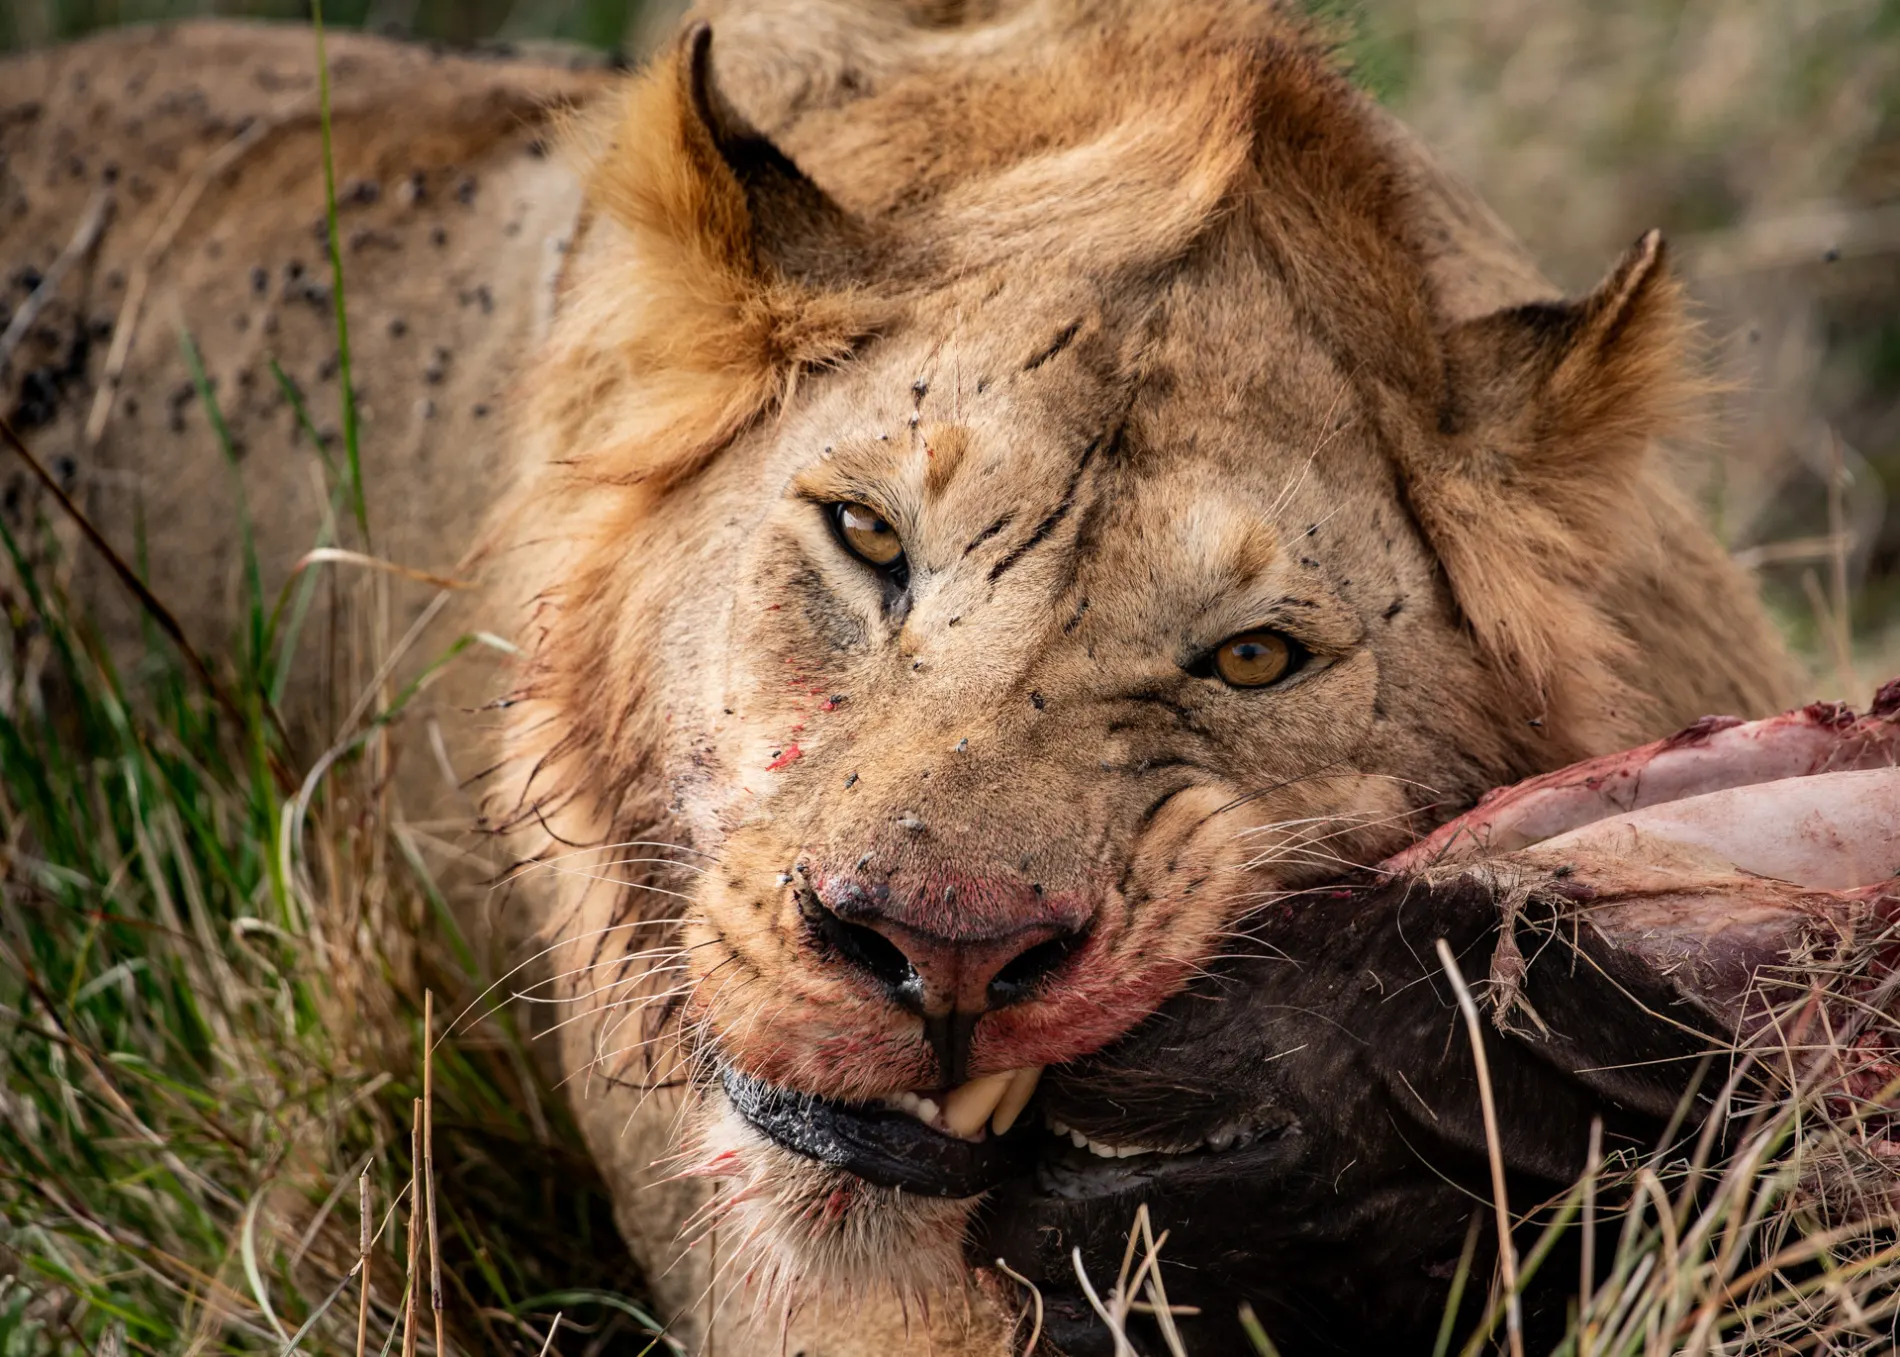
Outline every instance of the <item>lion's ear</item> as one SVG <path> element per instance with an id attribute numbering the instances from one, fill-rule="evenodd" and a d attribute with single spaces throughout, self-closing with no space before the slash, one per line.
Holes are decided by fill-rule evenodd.
<path id="1" fill-rule="evenodd" d="M 561 280 L 551 332 L 530 388 L 529 428 L 547 437 L 546 456 L 593 480 L 665 487 L 689 475 L 790 388 L 801 370 L 837 361 L 876 326 L 871 298 L 854 280 L 868 272 L 868 236 L 770 140 L 752 128 L 723 95 L 714 79 L 710 25 L 690 27 L 677 47 L 628 84 L 610 114 L 577 126 L 584 165 L 582 224 Z"/>
<path id="2" fill-rule="evenodd" d="M 1528 718 L 1548 724 L 1572 747 L 1589 747 L 1642 720 L 1637 698 L 1625 680 L 1631 642 L 1608 605 L 1633 563 L 1656 556 L 1660 500 L 1671 495 L 1652 445 L 1679 427 L 1697 403 L 1679 286 L 1669 273 L 1660 235 L 1652 231 L 1636 243 L 1595 291 L 1580 300 L 1522 306 L 1456 324 L 1445 334 L 1445 393 L 1432 453 L 1407 459 L 1407 493 L 1477 639 L 1518 692 Z"/>
<path id="3" fill-rule="evenodd" d="M 1600 479 L 1609 463 L 1640 456 L 1650 439 L 1667 431 L 1682 416 L 1695 384 L 1685 381 L 1685 324 L 1679 287 L 1668 269 L 1661 234 L 1652 230 L 1635 243 L 1596 290 L 1578 301 L 1524 305 L 1456 325 L 1446 337 L 1448 401 L 1440 423 L 1458 445 L 1454 452 L 1483 463 L 1504 452 L 1521 477 Z"/>
<path id="4" fill-rule="evenodd" d="M 696 114 L 684 130 L 684 142 L 707 179 L 730 178 L 738 184 L 746 208 L 744 221 L 729 223 L 739 237 L 737 248 L 751 248 L 754 267 L 813 282 L 849 285 L 868 271 L 869 240 L 865 232 L 770 139 L 753 127 L 721 91 L 712 66 L 712 25 L 702 21 L 691 26 L 683 40 L 675 73 L 682 86 L 681 102 Z"/>

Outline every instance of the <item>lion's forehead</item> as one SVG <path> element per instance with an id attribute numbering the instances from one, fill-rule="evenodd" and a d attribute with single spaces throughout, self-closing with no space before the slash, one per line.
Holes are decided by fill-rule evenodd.
<path id="1" fill-rule="evenodd" d="M 1249 590 L 1262 597 L 1296 587 L 1309 596 L 1353 588 L 1387 607 L 1392 581 L 1427 564 L 1402 510 L 1390 469 L 1360 418 L 1358 397 L 1333 361 L 1291 327 L 1255 326 L 1245 345 L 1208 330 L 1156 339 L 1151 319 L 1140 346 L 1113 332 L 1116 317 L 1072 303 L 1025 314 L 957 314 L 810 386 L 773 433 L 776 482 L 790 494 L 816 471 L 836 470 L 838 485 L 855 486 L 899 527 L 913 566 L 927 579 L 912 625 L 977 624 L 985 605 L 1085 593 L 1098 621 L 1151 630 L 1231 603 L 1245 613 Z M 759 510 L 781 511 L 769 495 Z"/>

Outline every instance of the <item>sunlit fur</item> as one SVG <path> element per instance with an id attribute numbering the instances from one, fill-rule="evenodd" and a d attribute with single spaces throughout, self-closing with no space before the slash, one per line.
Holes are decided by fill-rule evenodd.
<path id="1" fill-rule="evenodd" d="M 1783 659 L 1747 588 L 1668 483 L 1656 441 L 1677 431 L 1695 392 L 1677 291 L 1655 238 L 1644 238 L 1589 299 L 1560 303 L 1497 225 L 1352 89 L 1296 21 L 1242 0 L 1009 0 L 967 5 L 784 0 L 716 12 L 712 60 L 723 98 L 795 160 L 826 200 L 749 198 L 693 107 L 689 53 L 670 52 L 574 128 L 587 205 L 550 340 L 526 378 L 514 593 L 531 612 L 507 740 L 511 782 L 491 803 L 527 860 L 560 855 L 564 870 L 527 872 L 576 1010 L 563 1031 L 582 1121 L 618 1192 L 620 1219 L 672 1308 L 802 1325 L 828 1303 L 833 1351 L 856 1351 L 839 1297 L 895 1294 L 905 1317 L 957 1310 L 963 1206 L 874 1191 L 766 1145 L 735 1121 L 712 1077 L 721 1060 L 800 1091 L 856 1098 L 933 1085 L 938 1073 L 915 1020 L 810 942 L 788 881 L 871 871 L 936 927 L 1034 895 L 1088 918 L 1088 940 L 1036 998 L 982 1019 L 973 1072 L 1064 1060 L 1108 1043 L 1189 979 L 1246 912 L 1390 849 L 1498 783 L 1716 711 L 1765 711 L 1782 697 Z M 1258 625 L 1291 633 L 1314 659 L 1283 685 L 1241 692 L 1184 671 L 1197 654 Z M 868 502 L 898 528 L 913 567 L 901 602 L 831 540 L 820 503 Z M 692 866 L 611 865 L 633 840 L 690 846 Z M 673 1240 L 690 1220 L 706 1248 L 680 1261 Z"/>

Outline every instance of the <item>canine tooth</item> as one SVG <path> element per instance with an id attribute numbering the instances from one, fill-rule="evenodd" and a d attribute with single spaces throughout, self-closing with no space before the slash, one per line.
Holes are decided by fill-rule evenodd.
<path id="1" fill-rule="evenodd" d="M 1070 1129 L 1067 1133 L 1072 1145 L 1077 1149 L 1087 1148 L 1090 1143 L 1087 1137 L 1078 1130 Z"/>
<path id="2" fill-rule="evenodd" d="M 999 1136 L 1006 1134 L 1015 1124 L 1037 1087 L 1043 1067 L 1036 1066 L 1015 1070 L 1009 1077 L 1009 1082 L 995 1110 L 991 1123 L 992 1132 Z"/>
<path id="3" fill-rule="evenodd" d="M 927 1123 L 935 1123 L 939 1113 L 939 1108 L 936 1102 L 928 1098 L 918 1097 L 914 1107 L 909 1109 L 918 1119 Z"/>
<path id="4" fill-rule="evenodd" d="M 974 1078 L 946 1094 L 943 1109 L 943 1122 L 953 1135 L 967 1139 L 974 1136 L 989 1120 L 1008 1090 L 1013 1078 L 1013 1071 Z"/>

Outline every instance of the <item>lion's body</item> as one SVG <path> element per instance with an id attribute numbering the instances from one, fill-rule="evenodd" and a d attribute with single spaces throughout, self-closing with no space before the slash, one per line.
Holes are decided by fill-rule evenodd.
<path id="1" fill-rule="evenodd" d="M 954 933 L 975 915 L 1087 921 L 1064 993 L 986 1016 L 968 1052 L 975 1073 L 1057 1061 L 1110 1041 L 1182 982 L 1251 899 L 1386 851 L 1497 783 L 1721 710 L 1766 711 L 1785 697 L 1786 665 L 1748 590 L 1672 488 L 1654 448 L 1687 388 L 1670 285 L 1650 244 L 1588 301 L 1566 309 L 1505 231 L 1266 7 L 1219 1 L 1008 0 L 988 5 L 763 1 L 715 8 L 717 97 L 678 58 L 625 86 L 594 72 L 434 57 L 373 40 L 335 40 L 338 183 L 371 525 L 379 555 L 454 571 L 507 498 L 512 539 L 459 623 L 518 637 L 528 656 L 503 744 L 514 769 L 489 807 L 527 856 L 659 841 L 717 864 L 642 872 L 621 889 L 573 871 L 531 883 L 536 918 L 567 943 L 568 998 L 601 1011 L 564 1029 L 580 1117 L 619 1198 L 622 1224 L 670 1308 L 746 1310 L 742 1277 L 715 1277 L 738 1248 L 764 1281 L 948 1285 L 966 1208 L 853 1193 L 749 1134 L 706 1088 L 641 1095 L 640 1083 L 712 1048 L 650 1045 L 633 1001 L 688 981 L 683 1013 L 747 1074 L 831 1096 L 867 1097 L 940 1083 L 914 1023 L 813 960 L 799 930 L 836 880 L 876 859 L 909 927 Z M 229 619 L 239 559 L 230 484 L 177 354 L 180 323 L 196 334 L 239 443 L 247 497 L 273 581 L 316 536 L 324 497 L 264 360 L 273 354 L 334 423 L 317 145 L 302 36 L 214 27 L 108 38 L 0 66 L 0 261 L 45 270 L 115 163 L 118 216 L 13 365 L 8 400 L 45 389 L 29 438 L 48 460 L 71 454 L 88 503 L 122 543 L 142 496 L 155 583 L 206 640 Z M 73 326 L 114 315 L 161 220 L 221 146 L 227 156 L 158 257 L 114 413 L 95 447 L 82 431 L 106 338 L 68 363 Z M 917 583 L 881 605 L 834 560 L 811 504 L 877 495 L 914 546 Z M 1313 664 L 1282 693 L 1239 695 L 1181 673 L 1201 646 L 1266 619 L 1298 635 Z M 705 1171 L 750 1183 L 706 1249 L 670 1269 L 682 1220 L 709 1198 L 699 1179 L 653 1188 L 688 1117 Z M 806 1353 L 892 1351 L 901 1312 L 809 1303 L 795 1323 Z M 950 1299 L 929 1309 L 941 1352 L 995 1347 L 1000 1320 Z M 548 100 L 586 102 L 570 161 L 539 154 Z M 464 775 L 492 758 L 465 720 L 447 750 Z M 632 955 L 679 936 L 692 945 L 656 971 Z"/>
<path id="2" fill-rule="evenodd" d="M 298 389 L 331 460 L 344 462 L 314 55 L 308 30 L 244 24 L 190 24 L 107 33 L 78 44 L 6 60 L 0 87 L 0 318 L 17 316 L 102 196 L 111 202 L 94 250 L 76 259 L 9 359 L 0 408 L 51 466 L 69 476 L 85 507 L 129 555 L 141 514 L 151 541 L 150 583 L 212 654 L 231 643 L 243 588 L 238 494 L 181 346 L 185 334 L 197 345 L 232 441 L 270 597 L 319 536 L 328 506 L 321 460 L 269 366 L 274 359 Z M 330 35 L 340 239 L 347 280 L 353 382 L 361 401 L 362 470 L 375 551 L 405 565 L 451 573 L 477 539 L 508 474 L 503 433 L 512 371 L 548 314 L 551 281 L 577 208 L 571 176 L 550 152 L 548 109 L 603 87 L 610 75 L 597 60 L 573 66 L 462 57 L 346 33 Z M 123 327 L 131 332 L 110 413 L 87 433 Z M 120 625 L 134 616 L 124 598 L 102 587 L 97 604 Z M 32 493 L 17 463 L 4 473 L 10 506 Z"/>

